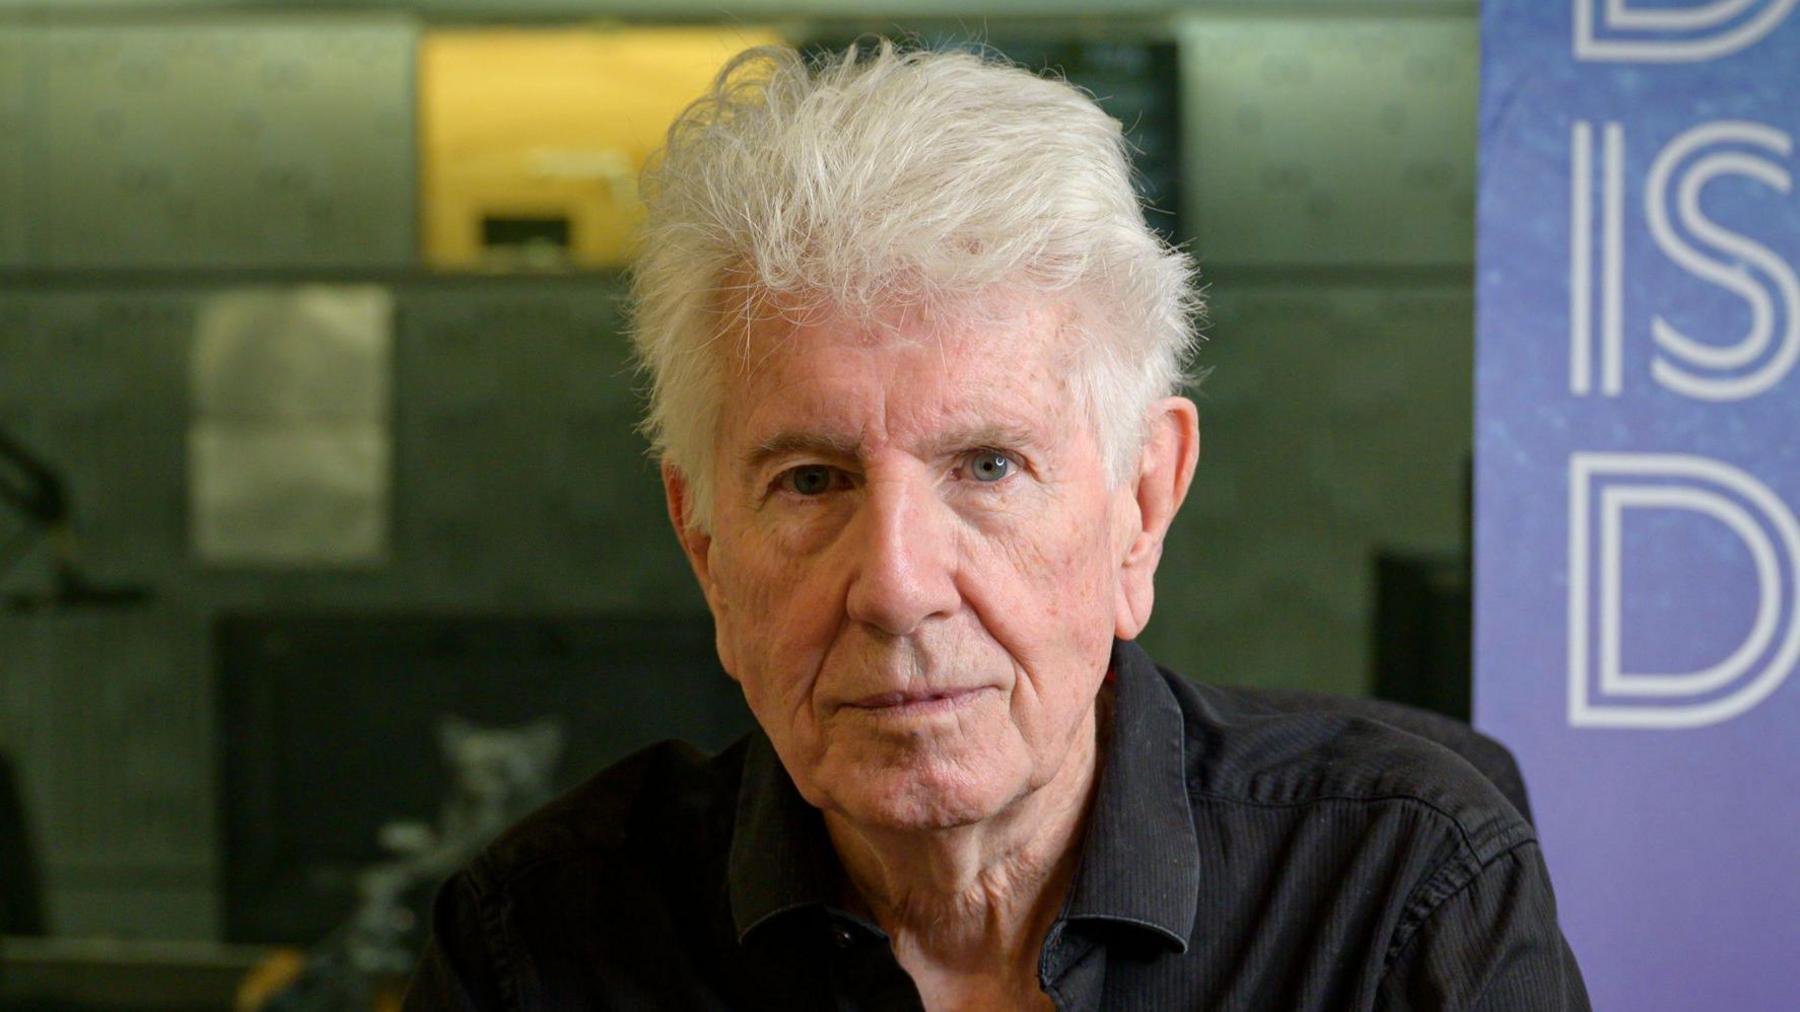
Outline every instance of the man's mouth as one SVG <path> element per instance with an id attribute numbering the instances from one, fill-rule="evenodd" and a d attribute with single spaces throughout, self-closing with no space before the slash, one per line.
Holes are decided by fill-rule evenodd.
<path id="1" fill-rule="evenodd" d="M 845 703 L 848 708 L 882 714 L 929 713 L 954 709 L 973 699 L 987 689 L 979 688 L 887 692 L 871 694 Z"/>

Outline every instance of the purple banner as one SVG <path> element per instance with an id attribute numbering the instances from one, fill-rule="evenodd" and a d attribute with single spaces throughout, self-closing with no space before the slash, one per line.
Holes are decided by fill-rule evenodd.
<path id="1" fill-rule="evenodd" d="M 1475 712 L 1477 724 L 1515 749 L 1526 772 L 1565 927 L 1599 1010 L 1800 1009 L 1800 676 L 1800 314 L 1800 14 L 1790 0 L 1489 0 L 1484 4 L 1478 279 Z"/>

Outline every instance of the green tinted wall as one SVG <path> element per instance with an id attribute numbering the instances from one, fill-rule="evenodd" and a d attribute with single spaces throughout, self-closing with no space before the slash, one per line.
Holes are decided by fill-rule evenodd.
<path id="1" fill-rule="evenodd" d="M 153 603 L 134 611 L 0 615 L 0 745 L 19 759 L 46 867 L 53 924 L 59 931 L 177 937 L 214 934 L 217 846 L 210 619 L 220 611 L 264 608 L 580 610 L 701 607 L 662 515 L 656 479 L 630 426 L 637 410 L 625 353 L 618 279 L 431 277 L 414 266 L 410 41 L 423 23 L 411 15 L 340 13 L 293 19 L 198 14 L 180 25 L 110 16 L 99 2 L 37 6 L 81 17 L 0 20 L 0 278 L 0 423 L 69 472 L 85 560 L 98 576 L 152 587 Z M 1461 544 L 1461 464 L 1468 447 L 1475 29 L 1472 5 L 1308 5 L 1296 21 L 1233 5 L 1118 22 L 1119 7 L 1067 4 L 1035 7 L 1045 34 L 1141 35 L 1181 45 L 1184 224 L 1211 286 L 1201 472 L 1166 553 L 1157 616 L 1144 639 L 1172 667 L 1210 679 L 1360 691 L 1366 686 L 1372 550 L 1382 545 L 1451 551 Z M 198 566 L 187 554 L 187 355 L 199 300 L 226 287 L 300 280 L 382 282 L 395 293 L 392 550 L 387 566 L 360 574 L 221 570 Z M 39 558 L 0 589 L 27 590 L 45 578 Z M 443 1 L 410 9 L 469 14 L 479 6 Z"/>

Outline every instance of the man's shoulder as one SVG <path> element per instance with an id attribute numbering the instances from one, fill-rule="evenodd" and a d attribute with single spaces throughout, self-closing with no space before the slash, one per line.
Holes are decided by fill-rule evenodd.
<path id="1" fill-rule="evenodd" d="M 1184 714 L 1189 791 L 1194 803 L 1248 811 L 1286 810 L 1300 816 L 1324 809 L 1361 809 L 1371 818 L 1402 810 L 1445 833 L 1478 863 L 1536 837 L 1531 826 L 1499 784 L 1518 774 L 1504 748 L 1451 718 L 1362 699 L 1198 683 L 1159 667 Z"/>
<path id="2" fill-rule="evenodd" d="M 615 875 L 649 859 L 658 864 L 685 859 L 693 866 L 722 855 L 729 838 L 746 746 L 742 740 L 714 756 L 682 741 L 665 741 L 646 747 L 614 763 L 529 813 L 484 848 L 468 865 L 468 875 L 479 892 L 506 891 L 533 883 L 601 871 Z M 638 853 L 653 841 L 658 850 L 655 855 Z"/>

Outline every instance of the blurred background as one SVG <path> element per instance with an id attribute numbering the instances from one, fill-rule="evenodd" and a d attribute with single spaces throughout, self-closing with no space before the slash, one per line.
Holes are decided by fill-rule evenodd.
<path id="1" fill-rule="evenodd" d="M 624 330 L 637 171 L 673 116 L 738 48 L 768 41 L 840 46 L 866 32 L 990 47 L 1088 88 L 1129 128 L 1154 226 L 1195 251 L 1210 287 L 1201 471 L 1166 553 L 1148 646 L 1164 664 L 1203 680 L 1381 695 L 1467 717 L 1466 473 L 1471 434 L 1477 4 L 1450 0 L 1228 3 L 1101 0 L 687 3 L 682 0 L 371 0 L 364 2 L 0 1 L 0 935 L 0 997 L 52 1007 L 244 1007 L 247 974 L 291 981 L 271 945 L 368 961 L 351 943 L 413 945 L 424 882 L 458 837 L 646 742 L 673 734 L 718 747 L 749 723 L 712 657 L 709 623 L 664 517 L 657 477 L 633 428 L 640 406 Z"/>

